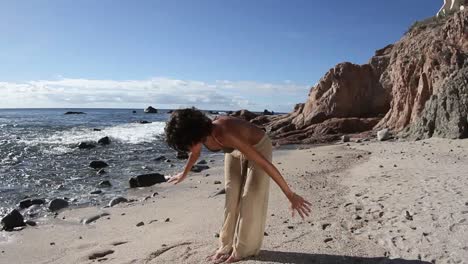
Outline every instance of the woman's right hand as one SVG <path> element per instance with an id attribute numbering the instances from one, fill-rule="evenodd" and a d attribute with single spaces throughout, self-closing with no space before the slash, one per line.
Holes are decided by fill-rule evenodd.
<path id="1" fill-rule="evenodd" d="M 293 192 L 288 196 L 288 198 L 291 204 L 292 217 L 294 217 L 295 213 L 296 210 L 302 218 L 303 219 L 303 221 L 306 216 L 308 217 L 311 211 L 310 207 L 311 203 L 306 200 L 302 197 Z"/>
<path id="2" fill-rule="evenodd" d="M 176 175 L 172 176 L 171 176 L 167 182 L 170 183 L 172 183 L 177 184 L 183 181 L 187 176 L 187 174 L 185 174 L 182 172 Z"/>

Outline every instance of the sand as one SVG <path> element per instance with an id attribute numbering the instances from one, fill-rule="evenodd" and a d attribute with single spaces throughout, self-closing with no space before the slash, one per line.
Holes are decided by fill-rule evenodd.
<path id="1" fill-rule="evenodd" d="M 417 142 L 381 142 L 345 143 L 301 149 L 275 150 L 274 162 L 295 191 L 303 196 L 313 204 L 313 214 L 307 219 L 291 218 L 288 201 L 273 183 L 270 192 L 269 214 L 263 248 L 259 256 L 246 260 L 241 263 L 431 263 L 468 263 L 468 140 L 431 139 Z M 222 222 L 224 195 L 211 196 L 224 186 L 213 182 L 223 179 L 222 159 L 216 158 L 209 170 L 191 174 L 187 180 L 176 186 L 167 183 L 153 187 L 130 191 L 127 197 L 136 201 L 108 208 L 96 207 L 63 210 L 55 219 L 39 219 L 37 227 L 29 227 L 17 232 L 2 232 L 0 238 L 0 263 L 206 263 L 205 258 L 217 248 L 217 234 Z M 82 219 L 104 213 L 110 214 L 86 225 L 81 223 Z"/>

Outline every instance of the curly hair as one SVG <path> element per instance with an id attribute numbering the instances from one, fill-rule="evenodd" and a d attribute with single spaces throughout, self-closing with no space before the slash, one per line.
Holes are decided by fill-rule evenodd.
<path id="1" fill-rule="evenodd" d="M 202 141 L 211 134 L 213 127 L 212 120 L 199 110 L 195 108 L 187 108 L 173 111 L 169 120 L 166 124 L 165 129 L 166 143 L 172 148 L 178 151 L 188 152 L 190 147 L 194 144 Z"/>

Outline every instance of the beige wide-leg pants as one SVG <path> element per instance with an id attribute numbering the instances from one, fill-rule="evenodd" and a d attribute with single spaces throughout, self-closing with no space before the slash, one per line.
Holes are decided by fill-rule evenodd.
<path id="1" fill-rule="evenodd" d="M 243 258 L 259 254 L 263 240 L 265 225 L 267 215 L 270 177 L 255 162 L 248 160 L 240 151 L 236 150 L 231 153 L 225 153 L 225 182 L 226 196 L 223 227 L 220 233 L 220 248 L 217 252 L 228 254 L 232 250 L 236 257 Z M 272 145 L 269 137 L 265 134 L 261 141 L 254 146 L 265 158 L 271 162 L 272 158 Z"/>

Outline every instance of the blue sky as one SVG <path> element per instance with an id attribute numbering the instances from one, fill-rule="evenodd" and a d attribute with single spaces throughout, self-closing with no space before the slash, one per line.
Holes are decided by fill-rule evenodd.
<path id="1" fill-rule="evenodd" d="M 413 22 L 434 15 L 442 4 L 442 0 L 351 1 L 347 0 L 326 1 L 298 0 L 229 0 L 143 1 L 94 0 L 6 1 L 0 0 L 0 73 L 0 91 L 7 95 L 0 99 L 0 107 L 143 107 L 149 103 L 161 108 L 195 105 L 201 108 L 220 108 L 236 109 L 244 107 L 254 110 L 270 109 L 289 112 L 294 104 L 305 101 L 309 88 L 316 83 L 325 72 L 339 62 L 348 61 L 360 64 L 367 62 L 376 50 L 398 40 Z"/>

